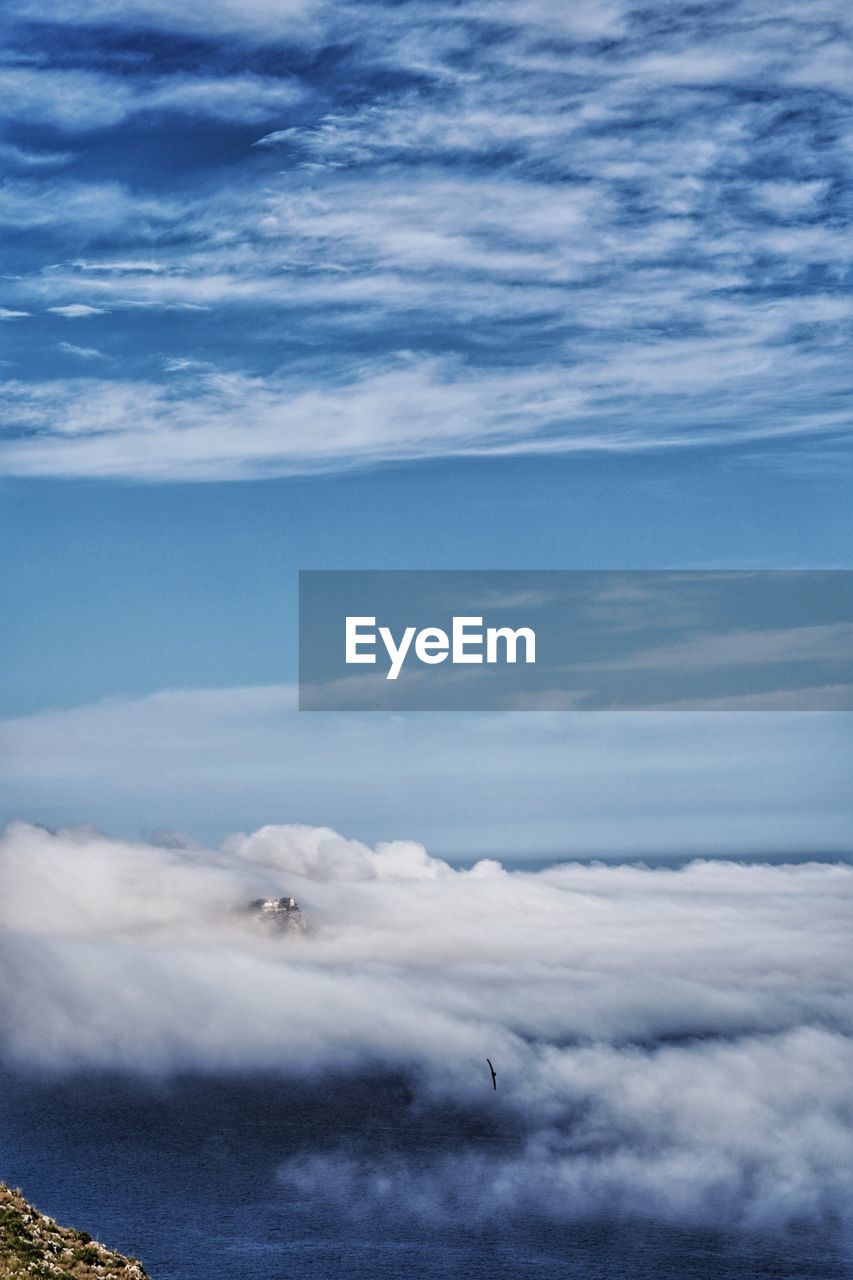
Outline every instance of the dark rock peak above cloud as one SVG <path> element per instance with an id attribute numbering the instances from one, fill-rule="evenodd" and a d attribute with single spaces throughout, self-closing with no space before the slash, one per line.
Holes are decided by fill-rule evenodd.
<path id="1" fill-rule="evenodd" d="M 281 896 L 267 899 L 261 898 L 252 901 L 247 909 L 254 923 L 273 934 L 302 933 L 307 932 L 309 927 L 307 919 L 293 896 Z"/>

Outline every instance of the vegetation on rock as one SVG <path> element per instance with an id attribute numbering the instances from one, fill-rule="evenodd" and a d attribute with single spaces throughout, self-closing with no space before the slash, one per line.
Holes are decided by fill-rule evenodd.
<path id="1" fill-rule="evenodd" d="M 20 1192 L 0 1183 L 0 1280 L 112 1280 L 147 1280 L 147 1273 L 137 1259 L 125 1257 L 92 1240 L 88 1233 L 61 1226 L 29 1204 Z"/>

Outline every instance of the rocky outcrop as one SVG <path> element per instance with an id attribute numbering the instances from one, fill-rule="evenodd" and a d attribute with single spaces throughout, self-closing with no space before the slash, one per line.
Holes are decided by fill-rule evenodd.
<path id="1" fill-rule="evenodd" d="M 257 899 L 250 904 L 249 910 L 255 922 L 262 928 L 271 933 L 305 933 L 308 929 L 308 922 L 293 896 L 268 899 Z"/>
<path id="2" fill-rule="evenodd" d="M 29 1204 L 20 1192 L 0 1183 L 0 1280 L 95 1280 L 96 1276 L 102 1280 L 147 1280 L 147 1273 L 138 1260 L 121 1255 L 92 1240 L 88 1233 L 61 1226 Z"/>

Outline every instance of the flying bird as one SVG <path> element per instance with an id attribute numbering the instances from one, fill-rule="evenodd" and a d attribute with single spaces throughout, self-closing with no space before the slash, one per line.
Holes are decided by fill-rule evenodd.
<path id="1" fill-rule="evenodd" d="M 493 1086 L 493 1090 L 496 1090 L 496 1073 L 492 1065 L 491 1060 L 487 1058 L 486 1060 L 488 1064 L 490 1070 L 492 1081 Z"/>

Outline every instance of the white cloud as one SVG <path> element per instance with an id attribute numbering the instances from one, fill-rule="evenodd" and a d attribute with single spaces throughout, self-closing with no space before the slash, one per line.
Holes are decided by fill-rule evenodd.
<path id="1" fill-rule="evenodd" d="M 6 69 L 20 109 L 65 130 L 113 127 L 142 109 L 258 125 L 256 142 L 233 140 L 220 152 L 204 127 L 199 183 L 174 182 L 171 128 L 154 124 L 151 172 L 121 184 L 93 163 L 90 178 L 25 173 L 0 188 L 0 222 L 49 242 L 45 258 L 14 284 L 17 308 L 92 306 L 116 313 L 118 325 L 144 308 L 215 309 L 229 354 L 200 326 L 205 358 L 228 369 L 185 393 L 138 381 L 139 418 L 158 441 L 156 466 L 142 462 L 133 434 L 117 418 L 95 438 L 79 425 L 89 411 L 102 424 L 125 393 L 105 385 L 59 386 L 12 391 L 24 416 L 38 423 L 38 440 L 16 442 L 6 461 L 21 473 L 227 479 L 466 453 L 733 446 L 749 441 L 800 441 L 799 457 L 848 430 L 850 306 L 842 293 L 848 242 L 844 204 L 851 150 L 832 91 L 803 105 L 819 61 L 835 67 L 849 26 L 839 5 L 783 6 L 768 23 L 761 5 L 741 0 L 717 16 L 671 4 L 659 21 L 648 6 L 602 0 L 559 8 L 533 0 L 497 0 L 468 14 L 415 1 L 397 6 L 330 4 L 295 10 L 223 0 L 205 11 L 211 71 L 116 69 L 29 63 Z M 324 81 L 273 77 L 252 42 L 283 37 L 340 51 L 345 97 Z M 95 14 L 122 29 L 141 22 L 197 32 L 196 10 L 152 2 L 126 6 L 104 1 Z M 134 354 L 161 365 L 201 346 L 163 352 L 160 333 L 134 323 Z M 293 352 L 300 382 L 269 370 L 270 336 Z M 232 38 L 212 48 L 239 15 L 245 70 L 233 71 Z M 92 12 L 70 1 L 57 7 L 56 21 L 76 23 Z M 403 375 L 393 366 L 403 336 L 416 357 Z M 311 438 L 303 421 L 310 403 L 327 426 Z M 345 368 L 344 350 L 379 353 Z"/>
<path id="2" fill-rule="evenodd" d="M 139 698 L 119 698 L 67 710 L 46 711 L 3 721 L 4 766 L 0 792 L 0 813 L 62 824 L 87 819 L 136 831 L 176 823 L 207 839 L 285 811 L 307 822 L 343 826 L 372 841 L 413 832 L 436 848 L 467 855 L 683 855 L 724 851 L 734 854 L 850 849 L 853 824 L 850 796 L 851 716 L 752 712 L 743 714 L 557 713 L 359 715 L 298 713 L 294 689 L 280 687 L 166 691 Z"/>
<path id="3" fill-rule="evenodd" d="M 58 0 L 51 8 L 51 21 L 73 25 L 89 25 L 95 22 L 126 29 L 152 28 L 161 30 L 189 32 L 206 37 L 211 34 L 235 36 L 249 40 L 256 38 L 261 40 L 304 37 L 312 30 L 311 19 L 327 7 L 325 0 L 211 0 L 202 10 L 190 0 Z M 12 0 L 11 10 L 26 18 L 43 19 L 44 11 L 34 0 Z"/>
<path id="4" fill-rule="evenodd" d="M 790 181 L 766 182 L 759 185 L 755 193 L 756 199 L 768 208 L 781 216 L 798 215 L 804 211 L 810 213 L 820 204 L 828 193 L 829 183 L 824 178 L 808 181 Z"/>
<path id="5" fill-rule="evenodd" d="M 116 76 L 93 70 L 24 65 L 0 67 L 1 115 L 33 124 L 48 124 L 68 133 L 114 127 L 140 112 L 171 112 L 249 122 L 262 121 L 297 102 L 303 93 L 295 81 L 262 76 L 248 72 L 240 75 L 208 77 L 177 74 L 161 77 Z"/>
<path id="6" fill-rule="evenodd" d="M 486 377 L 449 371 L 434 363 L 414 364 L 403 361 L 395 367 L 370 371 L 361 380 L 323 389 L 223 374 L 199 374 L 189 391 L 138 383 L 84 381 L 43 383 L 38 387 L 7 384 L 6 422 L 51 433 L 51 445 L 40 437 L 7 441 L 1 448 L 5 470 L 22 474 L 63 473 L 146 476 L 150 479 L 230 477 L 235 474 L 293 473 L 327 465 L 358 464 L 390 457 L 422 457 L 436 451 L 458 453 L 503 445 L 531 430 L 533 413 L 543 426 L 572 413 L 572 405 L 555 374 L 546 381 L 523 373 Z M 577 447 L 592 444 L 592 437 L 581 437 Z"/>
<path id="7" fill-rule="evenodd" d="M 62 181 L 53 176 L 49 180 L 11 179 L 0 186 L 0 225 L 36 232 L 44 230 L 72 234 L 84 242 L 90 238 L 97 241 L 106 234 L 126 233 L 132 223 L 134 237 L 139 241 L 154 239 L 161 230 L 174 222 L 178 211 L 174 201 L 145 196 L 131 195 L 123 184 L 110 181 L 81 182 L 76 180 Z"/>
<path id="8" fill-rule="evenodd" d="M 73 154 L 69 152 L 30 151 L 10 143 L 0 143 L 0 157 L 8 163 L 23 169 L 43 169 L 63 167 L 73 159 Z"/>
<path id="9" fill-rule="evenodd" d="M 83 347 L 73 344 L 65 342 L 61 342 L 57 344 L 57 349 L 64 354 L 76 356 L 82 359 L 101 359 L 106 358 L 103 352 L 95 348 Z"/>
<path id="10" fill-rule="evenodd" d="M 849 1214 L 853 1137 L 847 1103 L 853 1059 L 849 937 L 853 868 L 843 865 L 749 866 L 699 861 L 679 870 L 568 864 L 540 873 L 505 873 L 494 861 L 460 873 L 405 840 L 372 849 L 329 830 L 279 825 L 231 840 L 223 851 L 116 841 L 84 828 L 55 834 L 18 823 L 0 841 L 1 1051 L 6 1062 L 59 1069 L 99 1066 L 133 1072 L 271 1069 L 294 1075 L 387 1068 L 407 1072 L 422 1099 L 476 1107 L 488 1088 L 485 1054 L 497 1064 L 500 1091 L 493 1102 L 524 1141 L 462 1147 L 394 1166 L 396 1206 L 402 1214 L 450 1213 L 455 1189 L 473 1182 L 477 1193 L 465 1197 L 464 1220 L 537 1216 L 570 1221 L 606 1213 L 695 1225 L 751 1228 Z M 346 1212 L 367 1209 L 380 1193 L 370 1165 L 351 1150 L 291 1160 L 279 1171 L 282 1181 Z M 257 893 L 294 893 L 311 918 L 312 934 L 277 941 L 255 932 L 240 910 Z"/>
<path id="11" fill-rule="evenodd" d="M 511 23 L 519 28 L 542 33 L 545 37 L 588 40 L 616 37 L 624 33 L 626 17 L 631 6 L 626 0 L 576 0 L 572 5 L 554 6 L 547 0 L 499 0 L 485 12 L 496 24 Z"/>
<path id="12" fill-rule="evenodd" d="M 838 622 L 829 624 L 758 630 L 741 630 L 725 633 L 700 635 L 684 642 L 638 649 L 628 657 L 598 662 L 579 664 L 579 669 L 640 670 L 664 669 L 676 671 L 722 667 L 759 666 L 797 662 L 817 663 L 846 661 L 853 648 L 853 623 Z"/>
<path id="13" fill-rule="evenodd" d="M 844 410 L 820 411 L 795 386 L 800 377 L 824 367 L 823 357 L 767 349 L 762 357 L 733 337 L 722 340 L 675 340 L 644 350 L 616 350 L 571 366 L 483 370 L 453 361 L 399 354 L 396 359 L 364 364 L 333 382 L 277 375 L 264 378 L 212 371 L 204 364 L 171 357 L 166 368 L 186 375 L 179 384 L 87 379 L 5 383 L 1 421 L 25 431 L 0 445 L 0 469 L 11 475 L 131 476 L 146 480 L 222 479 L 294 474 L 437 456 L 504 455 L 519 453 L 622 452 L 816 435 L 842 430 L 847 420 Z M 779 407 L 772 420 L 748 409 L 755 366 L 763 359 L 765 380 L 760 398 Z M 100 313 L 102 308 L 73 304 L 50 309 L 71 319 Z M 683 394 L 690 388 L 701 411 L 700 424 L 685 420 Z M 728 402 L 737 398 L 743 421 L 731 422 Z M 726 400 L 716 395 L 721 369 L 727 376 Z M 652 398 L 641 414 L 635 400 L 645 390 Z"/>
<path id="14" fill-rule="evenodd" d="M 68 319 L 86 318 L 95 315 L 105 314 L 105 309 L 86 304 L 75 303 L 47 308 L 51 313 L 63 316 Z"/>

